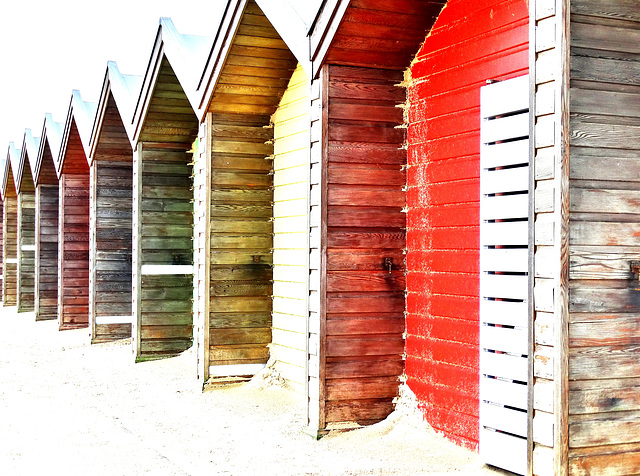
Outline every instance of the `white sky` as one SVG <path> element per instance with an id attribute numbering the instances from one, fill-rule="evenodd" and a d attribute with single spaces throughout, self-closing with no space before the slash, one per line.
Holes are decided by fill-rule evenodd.
<path id="1" fill-rule="evenodd" d="M 2 22 L 0 29 L 0 159 L 5 159 L 9 142 L 14 141 L 17 148 L 21 148 L 25 128 L 31 128 L 34 136 L 40 136 L 45 113 L 52 113 L 56 121 L 64 122 L 73 89 L 79 89 L 85 101 L 98 101 L 107 61 L 112 60 L 117 62 L 121 72 L 125 74 L 143 74 L 147 65 L 161 16 L 171 17 L 180 33 L 214 35 L 223 0 L 112 0 L 98 3 L 85 0 L 1 0 L 0 15 Z"/>

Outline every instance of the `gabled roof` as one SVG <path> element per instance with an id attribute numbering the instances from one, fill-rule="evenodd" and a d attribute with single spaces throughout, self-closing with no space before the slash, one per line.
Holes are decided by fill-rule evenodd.
<path id="1" fill-rule="evenodd" d="M 212 41 L 209 37 L 182 34 L 178 32 L 170 18 L 161 18 L 149 62 L 144 77 L 136 105 L 132 122 L 134 144 L 138 141 L 156 83 L 163 59 L 166 58 L 174 72 L 192 108 L 196 112 L 198 103 L 196 90 L 200 76 L 206 60 L 208 51 Z"/>
<path id="2" fill-rule="evenodd" d="M 248 6 L 253 2 L 249 0 L 227 0 L 218 32 L 209 52 L 207 62 L 198 86 L 199 100 L 197 112 L 200 121 L 205 116 L 233 47 L 249 49 L 257 45 L 255 37 L 260 37 L 260 33 L 255 33 L 252 38 L 250 33 L 240 34 L 241 40 L 236 39 Z M 287 1 L 281 0 L 254 0 L 257 8 L 253 7 L 252 12 L 255 16 L 256 10 L 261 11 L 276 32 L 284 42 L 293 56 L 310 75 L 309 49 L 305 23 Z M 252 26 L 244 26 L 253 30 L 260 30 L 261 26 Z M 269 38 L 259 38 L 263 40 L 274 40 Z M 238 65 L 241 63 L 232 63 Z"/>
<path id="3" fill-rule="evenodd" d="M 142 77 L 138 75 L 130 75 L 122 74 L 117 66 L 116 62 L 108 61 L 100 97 L 97 106 L 97 112 L 92 127 L 90 138 L 90 146 L 89 161 L 92 162 L 95 155 L 108 106 L 110 96 L 113 96 L 117 109 L 131 145 L 133 145 L 134 128 L 132 122 L 136 101 L 139 96 L 142 83 Z"/>
<path id="4" fill-rule="evenodd" d="M 9 196 L 16 196 L 16 191 L 12 164 L 19 162 L 20 152 L 15 146 L 14 142 L 10 142 L 6 158 L 2 163 L 2 174 L 0 178 L 1 179 L 0 190 L 3 201 Z"/>
<path id="5" fill-rule="evenodd" d="M 85 154 L 86 160 L 89 156 L 89 150 L 91 129 L 97 108 L 97 103 L 83 101 L 79 90 L 73 90 L 67 115 L 63 131 L 61 145 L 56 164 L 56 171 L 59 178 L 61 176 L 67 154 L 67 150 L 74 125 L 79 135 L 81 144 Z"/>
<path id="6" fill-rule="evenodd" d="M 33 157 L 29 154 L 29 159 L 31 162 L 31 168 L 35 185 L 40 184 L 40 177 L 42 169 L 45 152 L 47 145 L 55 164 L 59 155 L 62 139 L 63 123 L 55 122 L 51 114 L 47 113 L 44 121 L 37 156 Z"/>
<path id="7" fill-rule="evenodd" d="M 373 0 L 323 0 L 309 30 L 310 44 L 310 54 L 315 77 L 324 63 L 360 67 L 369 67 L 396 70 L 405 70 L 428 34 L 447 0 L 425 0 L 406 2 L 400 2 Z"/>
<path id="8" fill-rule="evenodd" d="M 30 129 L 25 129 L 23 144 L 20 155 L 19 162 L 16 166 L 12 166 L 17 194 L 24 190 L 22 189 L 26 186 L 29 190 L 33 190 L 33 176 L 31 169 L 32 156 L 37 158 L 40 141 L 40 137 L 34 137 Z M 25 175 L 25 169 L 29 171 L 26 177 Z"/>

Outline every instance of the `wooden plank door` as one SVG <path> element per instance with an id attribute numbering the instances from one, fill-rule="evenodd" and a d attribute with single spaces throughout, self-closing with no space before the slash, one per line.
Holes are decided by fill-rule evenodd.
<path id="1" fill-rule="evenodd" d="M 17 302 L 17 209 L 18 205 L 16 196 L 7 196 L 4 201 L 3 226 L 3 286 L 2 290 L 3 306 L 14 306 Z"/>
<path id="2" fill-rule="evenodd" d="M 36 256 L 35 273 L 36 277 L 35 292 L 35 304 L 36 320 L 52 320 L 57 319 L 58 305 L 58 246 L 59 188 L 58 184 L 42 184 L 37 186 L 36 197 Z"/>
<path id="3" fill-rule="evenodd" d="M 527 472 L 528 434 L 529 327 L 528 322 L 529 166 L 529 91 L 528 75 L 486 86 L 481 90 L 481 113 L 480 234 L 480 454 L 486 463 L 520 474 Z"/>
<path id="4" fill-rule="evenodd" d="M 17 302 L 18 312 L 30 312 L 34 310 L 35 254 L 35 192 L 22 191 L 18 197 L 18 222 L 17 237 L 18 241 L 17 254 Z"/>

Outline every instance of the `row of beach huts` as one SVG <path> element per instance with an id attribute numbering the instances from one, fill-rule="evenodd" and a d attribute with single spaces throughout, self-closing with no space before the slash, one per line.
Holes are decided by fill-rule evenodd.
<path id="1" fill-rule="evenodd" d="M 306 403 L 309 434 L 379 422 L 391 412 L 402 381 L 409 386 L 426 421 L 453 442 L 479 451 L 485 462 L 524 475 L 640 474 L 640 5 L 634 0 L 322 0 L 311 18 L 299 15 L 292 0 L 223 0 L 223 15 L 206 38 L 178 32 L 169 19 L 161 19 L 144 76 L 122 74 L 115 63 L 108 63 L 98 103 L 88 103 L 74 90 L 63 124 L 47 115 L 41 132 L 26 131 L 22 145 L 11 144 L 2 167 L 2 304 L 35 313 L 37 320 L 57 319 L 60 329 L 88 328 L 92 344 L 130 337 L 136 361 L 174 356 L 194 346 L 199 380 L 255 375 L 268 363 Z"/>

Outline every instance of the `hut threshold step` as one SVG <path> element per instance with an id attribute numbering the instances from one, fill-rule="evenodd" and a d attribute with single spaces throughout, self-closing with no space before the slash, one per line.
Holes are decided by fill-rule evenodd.
<path id="1" fill-rule="evenodd" d="M 265 368 L 266 364 L 262 363 L 256 364 L 246 364 L 224 365 L 213 365 L 209 367 L 209 375 L 212 377 L 220 377 L 243 376 L 250 376 L 254 375 L 264 368 Z"/>

